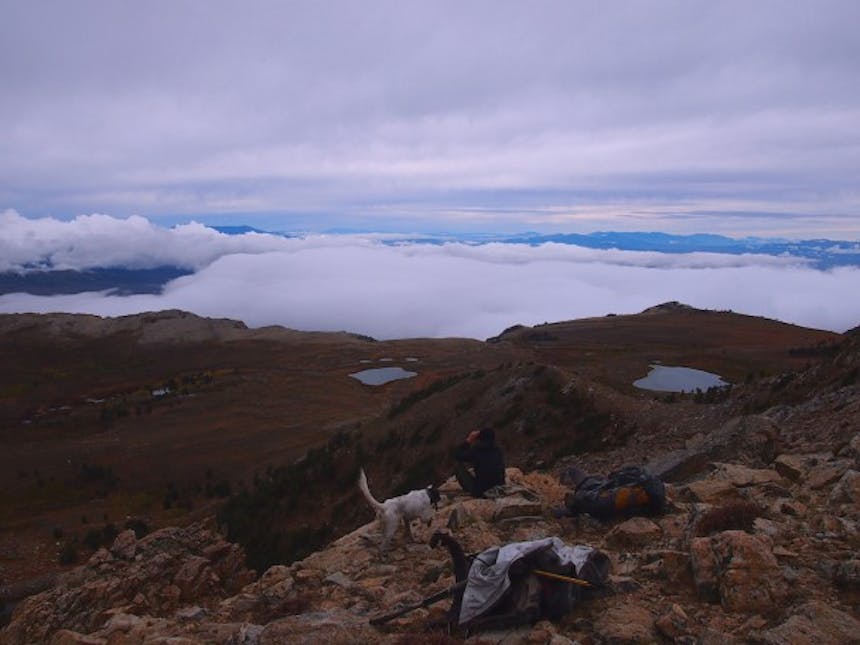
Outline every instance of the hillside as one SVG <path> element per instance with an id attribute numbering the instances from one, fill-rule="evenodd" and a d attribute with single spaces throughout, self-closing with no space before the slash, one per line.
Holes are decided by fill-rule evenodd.
<path id="1" fill-rule="evenodd" d="M 120 534 L 109 548 L 98 551 L 85 565 L 61 577 L 52 589 L 23 601 L 3 635 L 9 644 L 36 642 L 98 644 L 160 642 L 205 643 L 455 643 L 468 634 L 447 628 L 450 597 L 375 627 L 369 620 L 412 605 L 454 584 L 452 565 L 445 553 L 426 544 L 437 529 L 454 535 L 468 553 L 502 544 L 558 536 L 567 544 L 597 547 L 611 562 L 612 575 L 600 590 L 583 592 L 573 610 L 554 621 L 488 627 L 477 631 L 474 642 L 535 643 L 760 643 L 780 645 L 857 643 L 860 632 L 858 597 L 857 523 L 860 519 L 860 441 L 857 386 L 839 392 L 845 403 L 843 410 L 818 416 L 823 423 L 842 425 L 852 440 L 817 446 L 815 453 L 801 452 L 810 437 L 793 424 L 779 425 L 765 415 L 735 418 L 677 453 L 657 455 L 651 466 L 705 463 L 680 478 L 667 473 L 669 508 L 661 517 L 620 519 L 602 523 L 587 517 L 555 520 L 550 511 L 561 503 L 565 490 L 553 474 L 508 469 L 506 497 L 479 501 L 461 496 L 452 481 L 442 487 L 443 502 L 431 526 L 418 528 L 416 544 L 400 539 L 385 560 L 362 536 L 373 528 L 364 526 L 290 566 L 274 565 L 258 579 L 242 565 L 242 552 L 204 525 L 163 529 L 138 539 L 132 530 Z M 626 457 L 624 448 L 602 456 L 617 463 Z"/>
<path id="2" fill-rule="evenodd" d="M 354 487 L 357 468 L 363 464 L 378 498 L 448 478 L 451 447 L 476 425 L 496 426 L 511 465 L 526 473 L 521 485 L 538 490 L 542 519 L 483 526 L 468 548 L 541 534 L 570 536 L 571 527 L 548 518 L 548 510 L 561 499 L 557 473 L 573 459 L 603 472 L 627 462 L 684 463 L 685 451 L 701 449 L 737 416 L 761 413 L 778 428 L 779 450 L 792 455 L 819 453 L 818 462 L 836 463 L 837 481 L 852 469 L 850 439 L 858 431 L 857 346 L 852 338 L 724 312 L 705 312 L 667 304 L 640 314 L 513 329 L 486 343 L 453 339 L 379 342 L 346 334 L 309 334 L 278 329 L 249 330 L 231 321 L 209 321 L 178 312 L 111 320 L 62 316 L 2 317 L 0 347 L 10 367 L 2 381 L 4 508 L 1 565 L 6 586 L 56 568 L 64 549 L 84 561 L 99 545 L 111 546 L 118 532 L 126 545 L 137 542 L 122 531 L 126 523 L 140 533 L 179 522 L 198 541 L 199 523 L 218 514 L 218 524 L 245 547 L 249 566 L 263 573 L 270 565 L 292 562 L 373 519 Z M 797 483 L 739 484 L 736 471 L 708 473 L 711 460 L 771 470 L 777 453 L 755 460 L 743 451 L 692 458 L 674 499 L 676 515 L 659 520 L 662 538 L 650 546 L 684 551 L 690 543 L 669 535 L 665 522 L 689 522 L 704 510 L 695 505 L 727 500 L 699 499 L 687 489 L 698 478 L 725 479 L 745 497 L 768 499 L 759 516 L 772 521 L 787 519 L 772 512 L 773 495 L 799 501 L 814 513 L 787 531 L 798 539 L 812 533 L 824 514 L 842 523 L 842 538 L 825 546 L 838 563 L 839 549 L 857 548 L 845 540 L 857 507 L 832 511 L 823 492 Z M 655 362 L 711 369 L 737 384 L 710 403 L 692 395 L 668 397 L 636 390 L 629 384 Z M 300 616 L 344 600 L 315 575 L 297 573 L 310 565 L 296 563 L 289 571 L 290 589 L 304 577 L 317 590 L 286 612 Z M 363 386 L 347 374 L 380 363 L 416 367 L 418 377 L 377 387 Z M 382 596 L 357 607 L 359 618 L 396 603 L 387 592 L 413 583 L 387 564 Z M 170 618 L 189 598 L 157 608 L 150 602 L 135 614 Z M 444 527 L 451 513 L 482 514 L 454 497 L 438 521 Z M 574 530 L 575 539 L 603 543 L 606 526 Z M 445 560 L 410 547 L 408 568 L 422 572 L 422 560 Z M 227 598 L 239 588 L 225 579 L 204 604 Z M 82 574 L 74 573 L 49 593 L 70 593 Z M 241 618 L 261 627 L 275 619 L 275 613 Z M 367 563 L 352 574 L 363 579 L 383 565 Z M 399 625 L 405 632 L 419 628 L 414 616 Z M 246 580 L 235 561 L 228 579 Z M 679 601 L 699 603 L 687 588 Z M 167 387 L 171 394 L 154 397 L 152 391 Z M 850 609 L 850 597 L 835 596 Z"/>

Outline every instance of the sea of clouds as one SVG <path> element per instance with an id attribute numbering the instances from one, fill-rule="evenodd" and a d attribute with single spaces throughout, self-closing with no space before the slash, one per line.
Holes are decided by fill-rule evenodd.
<path id="1" fill-rule="evenodd" d="M 176 307 L 204 316 L 240 319 L 253 327 L 275 324 L 302 330 L 345 330 L 384 339 L 410 337 L 489 337 L 516 323 L 529 325 L 614 313 L 635 313 L 661 302 L 676 300 L 699 308 L 726 309 L 839 332 L 860 324 L 860 267 L 846 267 L 820 272 L 798 258 L 761 255 L 679 254 L 588 249 L 562 244 L 526 245 L 445 243 L 437 245 L 397 242 L 396 236 L 352 235 L 309 235 L 295 238 L 264 234 L 225 235 L 196 222 L 167 229 L 140 217 L 121 219 L 103 215 L 80 216 L 70 221 L 25 218 L 12 210 L 0 214 L 0 271 L 21 271 L 44 268 L 83 270 L 96 267 L 150 268 L 171 265 L 195 271 L 166 284 L 163 293 L 122 296 L 104 292 L 49 296 L 10 294 L 0 296 L 0 312 L 72 312 L 114 316 Z"/>

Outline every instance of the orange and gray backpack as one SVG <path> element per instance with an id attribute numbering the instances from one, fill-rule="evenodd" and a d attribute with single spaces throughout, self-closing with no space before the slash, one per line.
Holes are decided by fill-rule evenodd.
<path id="1" fill-rule="evenodd" d="M 568 493 L 565 497 L 565 507 L 571 515 L 586 513 L 598 519 L 609 519 L 615 517 L 629 517 L 635 515 L 654 515 L 662 513 L 665 507 L 665 489 L 662 481 L 641 466 L 626 466 L 611 473 L 607 477 L 595 476 L 588 476 L 578 483 L 575 490 Z"/>

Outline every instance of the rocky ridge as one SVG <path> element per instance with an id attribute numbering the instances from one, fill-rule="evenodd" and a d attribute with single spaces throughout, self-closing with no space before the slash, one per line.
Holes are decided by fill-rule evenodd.
<path id="1" fill-rule="evenodd" d="M 250 329 L 243 322 L 232 319 L 219 319 L 202 317 L 183 310 L 164 310 L 121 316 L 113 318 L 94 315 L 54 313 L 50 314 L 0 314 L 0 335 L 30 328 L 38 328 L 40 333 L 48 337 L 63 338 L 96 338 L 125 333 L 134 335 L 141 345 L 163 343 L 175 345 L 192 342 L 245 340 L 269 340 L 289 342 L 319 339 L 343 341 L 354 340 L 373 340 L 366 337 L 345 332 L 303 332 L 279 326 L 268 326 Z"/>
<path id="2" fill-rule="evenodd" d="M 453 480 L 442 486 L 443 502 L 431 526 L 415 527 L 415 544 L 402 537 L 384 559 L 365 537 L 374 527 L 365 525 L 301 561 L 271 567 L 258 578 L 244 567 L 240 548 L 226 542 L 206 524 L 160 530 L 138 539 L 131 530 L 120 534 L 110 548 L 100 550 L 84 565 L 61 576 L 53 588 L 23 601 L 0 636 L 3 643 L 101 644 L 162 643 L 365 643 L 458 642 L 464 634 L 450 635 L 442 626 L 449 601 L 413 611 L 381 627 L 372 627 L 368 619 L 417 602 L 455 582 L 447 552 L 427 546 L 432 531 L 447 530 L 471 553 L 504 543 L 557 535 L 569 544 L 587 544 L 602 549 L 613 563 L 608 588 L 586 599 L 561 620 L 471 636 L 472 642 L 523 643 L 760 643 L 770 645 L 860 643 L 860 532 L 860 433 L 854 420 L 847 419 L 840 440 L 814 444 L 804 423 L 788 428 L 763 415 L 737 418 L 710 433 L 690 437 L 685 448 L 655 456 L 649 465 L 668 482 L 669 509 L 663 516 L 600 523 L 588 517 L 556 520 L 550 511 L 561 504 L 566 489 L 552 473 L 508 471 L 507 495 L 496 499 L 471 499 L 460 495 Z M 625 455 L 621 450 L 601 458 L 621 464 Z"/>

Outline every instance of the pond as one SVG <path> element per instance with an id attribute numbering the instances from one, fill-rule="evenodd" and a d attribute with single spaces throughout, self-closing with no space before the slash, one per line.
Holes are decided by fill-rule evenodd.
<path id="1" fill-rule="evenodd" d="M 657 365 L 651 365 L 651 370 L 646 377 L 637 380 L 633 384 L 636 388 L 665 392 L 693 392 L 698 389 L 705 391 L 709 388 L 730 385 L 716 374 L 692 368 Z"/>
<path id="2" fill-rule="evenodd" d="M 367 385 L 381 385 L 395 380 L 411 378 L 417 375 L 417 372 L 409 371 L 399 367 L 386 367 L 382 368 L 367 369 L 348 375 Z"/>

